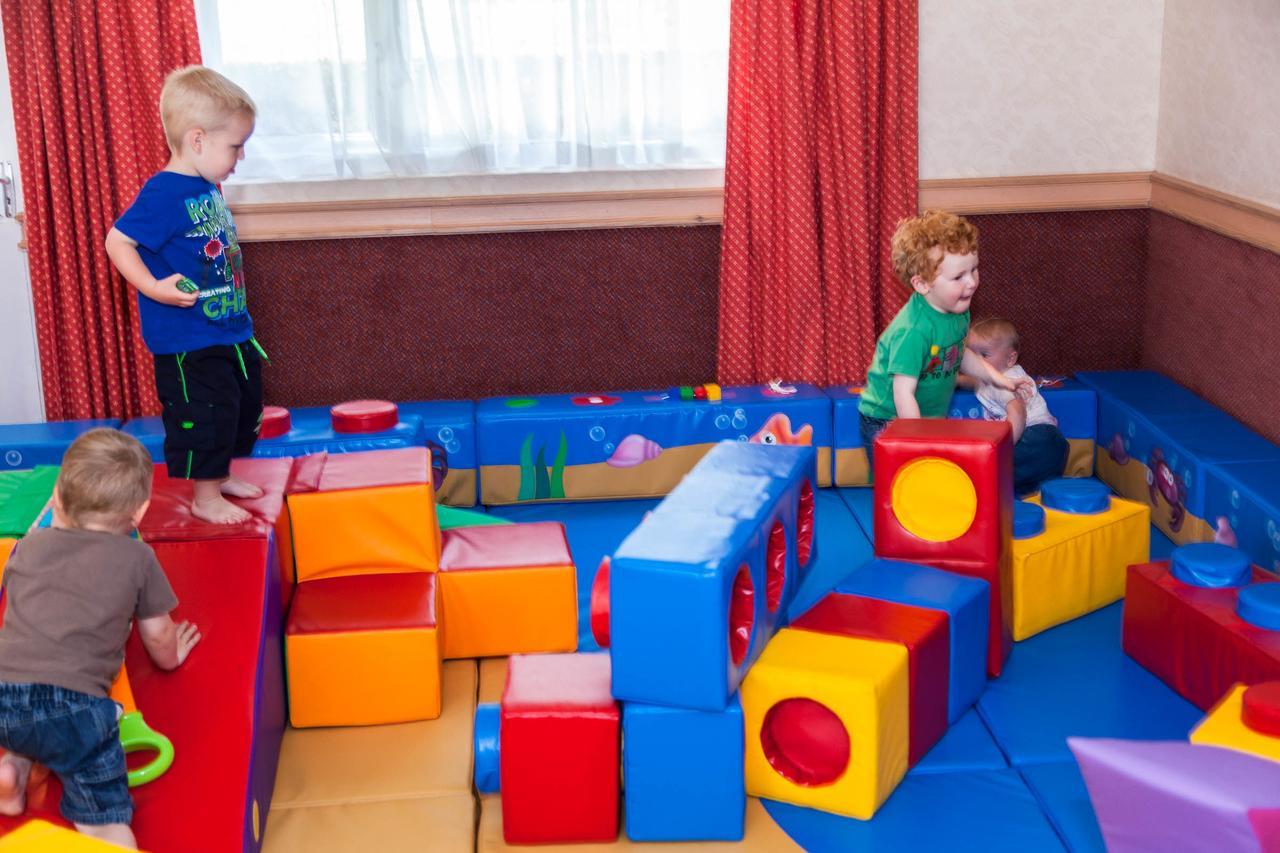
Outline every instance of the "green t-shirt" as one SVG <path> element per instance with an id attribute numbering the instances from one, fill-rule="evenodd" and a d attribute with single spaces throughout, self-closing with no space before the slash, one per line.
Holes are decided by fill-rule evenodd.
<path id="1" fill-rule="evenodd" d="M 914 294 L 894 318 L 879 339 L 859 406 L 859 412 L 871 418 L 890 419 L 897 417 L 892 388 L 893 376 L 897 374 L 916 376 L 920 379 L 915 394 L 922 417 L 945 417 L 960 366 L 970 319 L 969 312 L 950 314 L 936 311 L 919 292 Z"/>

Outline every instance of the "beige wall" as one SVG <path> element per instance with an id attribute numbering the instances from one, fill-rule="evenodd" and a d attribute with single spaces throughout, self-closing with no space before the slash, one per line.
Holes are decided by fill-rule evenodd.
<path id="1" fill-rule="evenodd" d="M 1152 170 L 1155 165 L 1163 0 L 920 0 L 920 174 L 923 179 Z M 1185 0 L 1180 5 L 1216 5 L 1219 0 Z M 1252 6 L 1276 5 L 1276 0 L 1253 0 Z"/>
<path id="2" fill-rule="evenodd" d="M 1166 0 L 1159 125 L 1156 166 L 1159 171 L 1212 189 L 1280 207 L 1280 2 L 1269 0 Z"/>

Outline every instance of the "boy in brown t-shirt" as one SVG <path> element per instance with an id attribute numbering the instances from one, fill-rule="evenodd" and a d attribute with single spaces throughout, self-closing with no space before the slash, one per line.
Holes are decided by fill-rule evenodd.
<path id="1" fill-rule="evenodd" d="M 172 670 L 182 663 L 201 636 L 188 621 L 176 625 L 168 614 L 178 602 L 150 546 L 128 536 L 149 506 L 153 462 L 140 443 L 122 432 L 103 428 L 86 432 L 67 449 L 53 495 L 54 527 L 31 533 L 18 544 L 4 571 L 6 602 L 0 636 L 0 762 L 0 814 L 15 815 L 24 812 L 27 781 L 33 761 L 46 765 L 62 782 L 61 814 L 84 834 L 136 849 L 136 842 L 130 826 L 134 808 L 128 791 L 125 758 L 119 739 L 118 706 L 107 697 L 111 683 L 121 667 L 131 622 L 136 619 L 141 641 L 158 668 Z"/>

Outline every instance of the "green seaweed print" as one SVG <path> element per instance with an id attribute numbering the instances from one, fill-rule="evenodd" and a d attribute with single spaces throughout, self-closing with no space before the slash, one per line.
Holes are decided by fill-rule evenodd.
<path id="1" fill-rule="evenodd" d="M 537 451 L 536 461 L 532 453 L 534 434 L 527 435 L 522 444 L 520 454 L 521 477 L 518 498 L 519 502 L 543 499 L 564 499 L 563 474 L 567 451 L 567 442 L 565 433 L 561 430 L 558 448 L 553 465 L 548 472 L 545 456 L 545 446 L 540 446 Z"/>

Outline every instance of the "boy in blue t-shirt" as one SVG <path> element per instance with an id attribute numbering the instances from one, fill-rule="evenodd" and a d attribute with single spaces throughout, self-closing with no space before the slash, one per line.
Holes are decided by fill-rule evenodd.
<path id="1" fill-rule="evenodd" d="M 168 75 L 160 96 L 160 114 L 172 156 L 165 168 L 150 178 L 107 236 L 106 251 L 121 275 L 136 288 L 143 339 L 154 356 L 157 391 L 163 406 L 165 460 L 170 476 L 193 480 L 193 514 L 210 522 L 232 524 L 249 518 L 247 511 L 229 502 L 224 495 L 252 498 L 263 494 L 259 487 L 230 476 L 230 459 L 252 452 L 262 418 L 261 349 L 256 342 L 246 300 L 240 248 L 232 218 L 217 185 L 231 175 L 254 128 L 256 106 L 244 90 L 210 68 L 192 65 Z"/>

